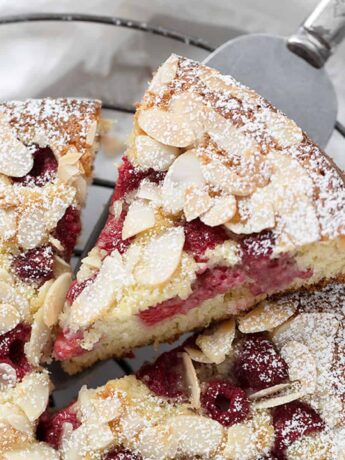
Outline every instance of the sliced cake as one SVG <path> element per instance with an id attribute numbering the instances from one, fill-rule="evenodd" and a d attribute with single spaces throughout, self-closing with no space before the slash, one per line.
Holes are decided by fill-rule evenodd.
<path id="1" fill-rule="evenodd" d="M 86 184 L 91 179 L 92 165 L 97 143 L 101 106 L 98 101 L 71 99 L 44 99 L 11 102 L 0 104 L 0 434 L 0 457 L 9 448 L 19 447 L 32 439 L 37 420 L 47 406 L 50 388 L 48 373 L 40 368 L 40 364 L 47 361 L 52 344 L 51 333 L 56 324 L 71 282 L 70 258 L 80 231 L 80 212 L 85 200 Z"/>
<path id="2" fill-rule="evenodd" d="M 75 281 L 69 291 L 61 322 L 61 332 L 55 344 L 55 356 L 66 362 L 65 367 L 69 372 L 75 372 L 99 359 L 123 355 L 140 345 L 173 339 L 183 332 L 199 328 L 247 308 L 271 294 L 341 279 L 345 271 L 345 188 L 341 173 L 296 124 L 255 93 L 228 77 L 188 59 L 172 56 L 159 69 L 137 111 L 128 149 L 122 163 L 107 222 L 95 247 L 84 261 Z"/>
<path id="3" fill-rule="evenodd" d="M 64 410 L 41 418 L 39 438 L 60 450 L 62 460 L 129 460 L 202 459 L 233 460 L 339 460 L 345 459 L 345 285 L 336 284 L 325 287 L 319 292 L 292 294 L 264 301 L 244 316 L 219 323 L 187 340 L 184 345 L 163 354 L 153 364 L 145 364 L 135 375 L 108 382 L 105 386 L 95 390 L 82 388 L 77 401 Z"/>

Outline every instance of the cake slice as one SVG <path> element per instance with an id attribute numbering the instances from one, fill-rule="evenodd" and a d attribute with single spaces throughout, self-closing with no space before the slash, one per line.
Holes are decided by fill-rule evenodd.
<path id="1" fill-rule="evenodd" d="M 232 460 L 340 460 L 344 458 L 345 446 L 345 285 L 336 284 L 325 287 L 320 291 L 292 294 L 263 301 L 256 308 L 245 315 L 219 323 L 187 340 L 182 346 L 163 354 L 153 364 L 145 364 L 135 375 L 108 382 L 105 386 L 94 390 L 83 387 L 77 401 L 64 410 L 51 415 L 45 414 L 40 424 L 40 439 L 59 449 L 62 459 L 139 460 L 203 459 Z"/>
<path id="2" fill-rule="evenodd" d="M 51 334 L 56 326 L 71 280 L 70 258 L 80 231 L 80 212 L 85 200 L 86 184 L 91 178 L 92 164 L 97 144 L 101 105 L 98 101 L 71 99 L 45 99 L 0 103 L 0 434 L 0 455 L 9 448 L 18 447 L 34 439 L 33 435 L 38 418 L 47 406 L 50 388 L 49 375 L 39 367 L 49 359 L 52 342 Z"/>
<path id="3" fill-rule="evenodd" d="M 159 69 L 137 110 L 128 149 L 122 163 L 107 222 L 95 247 L 84 261 L 75 281 L 68 293 L 65 308 L 60 322 L 62 331 L 55 344 L 55 356 L 66 362 L 65 367 L 71 374 L 99 359 L 123 355 L 140 345 L 171 340 L 184 332 L 203 327 L 247 308 L 270 294 L 342 279 L 345 269 L 345 189 L 341 173 L 296 124 L 255 93 L 232 79 L 188 59 L 172 55 Z"/>

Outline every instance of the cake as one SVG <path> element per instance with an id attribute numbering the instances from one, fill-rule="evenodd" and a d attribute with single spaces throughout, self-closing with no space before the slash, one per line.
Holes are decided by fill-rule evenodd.
<path id="1" fill-rule="evenodd" d="M 182 333 L 203 327 L 246 309 L 273 293 L 297 290 L 302 287 L 320 285 L 343 278 L 345 269 L 345 189 L 341 172 L 298 126 L 261 97 L 232 78 L 185 58 L 172 55 L 158 70 L 136 112 L 133 131 L 121 166 L 107 221 L 95 246 L 84 260 L 76 279 L 68 292 L 65 307 L 60 319 L 60 332 L 54 347 L 55 358 L 64 361 L 64 368 L 70 373 L 74 373 L 100 359 L 123 356 L 141 345 L 173 340 Z"/>
<path id="2" fill-rule="evenodd" d="M 345 285 L 336 284 L 325 287 L 319 291 L 294 293 L 264 300 L 248 313 L 218 323 L 189 338 L 183 345 L 164 353 L 153 363 L 145 363 L 136 374 L 112 381 L 97 389 L 82 388 L 76 401 L 63 410 L 42 416 L 38 432 L 40 440 L 59 450 L 62 460 L 154 460 L 177 459 L 254 460 L 343 460 L 345 455 Z"/>
<path id="3" fill-rule="evenodd" d="M 101 105 L 98 101 L 75 99 L 44 99 L 0 103 L 0 453 L 6 458 L 5 451 L 34 442 L 34 432 L 38 418 L 46 409 L 51 388 L 48 372 L 40 366 L 51 359 L 52 336 L 69 287 L 72 281 L 69 260 L 81 229 L 80 212 L 85 200 L 86 185 L 91 179 L 92 165 L 98 140 Z M 35 459 L 33 451 L 29 458 Z"/>

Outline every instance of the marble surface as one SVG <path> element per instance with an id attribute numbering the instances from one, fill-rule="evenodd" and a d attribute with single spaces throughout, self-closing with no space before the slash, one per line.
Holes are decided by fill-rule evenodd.
<path id="1" fill-rule="evenodd" d="M 93 24 L 76 23 L 66 24 L 53 22 L 0 26 L 0 99 L 52 96 L 72 96 L 95 97 L 114 103 L 129 105 L 140 99 L 154 69 L 172 52 L 200 60 L 207 56 L 207 52 L 169 39 L 118 28 Z M 112 15 L 144 21 L 151 25 L 161 25 L 189 35 L 202 37 L 215 47 L 242 33 L 267 32 L 283 35 L 293 34 L 298 26 L 316 4 L 317 0 L 263 0 L 259 2 L 252 0 L 231 1 L 227 0 L 124 0 L 61 0 L 57 1 L 48 0 L 0 0 L 0 16 L 30 12 L 79 12 L 103 15 Z M 97 386 L 112 377 L 123 375 L 123 369 L 112 360 L 70 381 L 70 388 L 66 391 L 66 379 L 60 374 L 57 380 L 60 389 L 55 393 L 55 400 L 58 405 L 66 404 L 82 384 Z M 326 65 L 336 88 L 339 101 L 339 118 L 345 125 L 345 46 L 344 43 Z M 110 195 L 110 191 L 97 187 L 92 187 L 89 194 L 87 207 L 84 213 L 84 231 L 78 246 L 82 247 Z M 115 180 L 114 163 L 121 157 L 121 147 L 112 158 L 101 153 L 96 160 L 95 176 Z M 345 139 L 335 132 L 326 150 L 345 169 Z M 131 127 L 131 116 L 107 111 L 106 116 L 117 119 L 117 135 L 120 143 L 124 143 Z M 148 347 L 136 353 L 136 358 L 129 363 L 134 367 L 158 351 Z"/>

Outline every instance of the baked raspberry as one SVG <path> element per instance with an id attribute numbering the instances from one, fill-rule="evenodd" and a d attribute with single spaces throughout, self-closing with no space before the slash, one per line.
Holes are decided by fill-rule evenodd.
<path id="1" fill-rule="evenodd" d="M 33 167 L 29 173 L 23 177 L 19 178 L 13 178 L 13 182 L 18 182 L 26 186 L 35 185 L 41 187 L 50 182 L 55 178 L 58 166 L 58 163 L 51 149 L 47 147 L 42 148 L 37 146 L 35 152 L 33 153 L 34 163 Z"/>
<path id="2" fill-rule="evenodd" d="M 96 243 L 99 249 L 105 250 L 109 254 L 116 249 L 122 254 L 124 253 L 132 240 L 131 238 L 124 240 L 122 238 L 122 230 L 124 221 L 127 213 L 123 211 L 117 220 L 113 215 L 109 215 L 108 219 Z"/>
<path id="3" fill-rule="evenodd" d="M 83 333 L 81 332 L 73 333 L 73 334 L 67 331 L 61 331 L 58 335 L 55 341 L 54 346 L 54 355 L 56 359 L 62 361 L 85 353 L 85 349 L 81 347 L 80 343 L 83 338 Z"/>
<path id="4" fill-rule="evenodd" d="M 243 388 L 250 388 L 254 390 L 261 390 L 282 383 L 288 379 L 288 367 L 286 363 L 276 350 L 273 345 L 264 335 L 258 334 L 248 334 L 240 341 L 239 346 L 238 356 L 234 364 L 234 374 Z"/>
<path id="5" fill-rule="evenodd" d="M 104 460 L 142 460 L 142 456 L 134 453 L 126 449 L 120 448 L 115 448 L 109 452 L 105 455 Z"/>
<path id="6" fill-rule="evenodd" d="M 82 423 L 78 420 L 77 414 L 73 410 L 73 402 L 71 405 L 64 409 L 60 411 L 53 414 L 47 411 L 41 415 L 38 423 L 37 430 L 37 438 L 41 441 L 46 442 L 56 449 L 60 447 L 61 440 L 63 432 L 64 424 L 68 423 L 73 426 L 73 430 L 77 429 Z"/>
<path id="7" fill-rule="evenodd" d="M 148 325 L 153 325 L 179 314 L 185 314 L 190 310 L 199 306 L 202 302 L 219 294 L 223 294 L 233 288 L 240 285 L 245 281 L 245 277 L 241 271 L 234 268 L 226 267 L 216 267 L 211 270 L 207 270 L 198 276 L 192 287 L 192 294 L 185 300 L 180 299 L 178 296 L 163 302 L 139 313 L 139 316 L 144 323 Z"/>
<path id="8" fill-rule="evenodd" d="M 308 405 L 300 401 L 293 401 L 293 402 L 276 407 L 273 411 L 273 424 L 275 431 L 275 439 L 274 454 L 281 460 L 285 459 L 285 450 L 294 442 L 300 438 L 311 433 L 324 431 L 325 423 L 314 409 Z"/>
<path id="9" fill-rule="evenodd" d="M 12 263 L 12 266 L 17 276 L 23 281 L 28 283 L 33 282 L 33 283 L 42 284 L 53 277 L 53 273 L 54 255 L 52 247 L 49 245 L 46 245 L 31 249 L 15 257 Z"/>
<path id="10" fill-rule="evenodd" d="M 18 381 L 20 380 L 32 369 L 25 355 L 24 348 L 25 343 L 29 340 L 31 332 L 31 327 L 22 323 L 7 333 L 0 336 L 0 362 L 9 364 L 15 369 Z"/>
<path id="11" fill-rule="evenodd" d="M 153 170 L 154 169 L 145 170 L 141 170 L 134 167 L 130 162 L 127 157 L 123 157 L 121 166 L 119 167 L 117 184 L 114 192 L 112 200 L 114 201 L 122 198 L 125 194 L 138 188 L 141 182 L 144 178 L 148 178 L 152 182 L 158 183 L 164 179 L 166 173 Z"/>
<path id="12" fill-rule="evenodd" d="M 214 227 L 210 227 L 206 225 L 198 219 L 196 219 L 184 224 L 185 241 L 184 248 L 187 252 L 191 253 L 198 263 L 206 260 L 202 257 L 207 249 L 213 249 L 216 245 L 220 244 L 229 239 L 225 231 L 222 226 Z"/>
<path id="13" fill-rule="evenodd" d="M 153 363 L 146 363 L 140 368 L 136 374 L 137 378 L 147 385 L 149 389 L 157 395 L 169 398 L 185 397 L 185 391 L 183 379 L 183 363 L 180 349 L 175 349 L 164 353 Z"/>
<path id="14" fill-rule="evenodd" d="M 92 277 L 81 282 L 78 282 L 78 280 L 74 280 L 71 285 L 68 291 L 66 296 L 66 300 L 71 304 L 72 304 L 85 288 L 87 286 L 93 282 L 96 277 L 96 275 L 92 276 Z"/>
<path id="15" fill-rule="evenodd" d="M 71 256 L 81 230 L 80 211 L 76 208 L 70 205 L 66 210 L 65 214 L 59 221 L 55 230 L 54 235 L 61 243 L 64 248 L 63 257 L 68 261 Z"/>
<path id="16" fill-rule="evenodd" d="M 209 382 L 206 390 L 201 397 L 201 404 L 203 408 L 210 417 L 227 427 L 240 422 L 246 419 L 249 413 L 250 407 L 249 401 L 245 392 L 228 381 L 222 380 L 214 380 Z"/>

